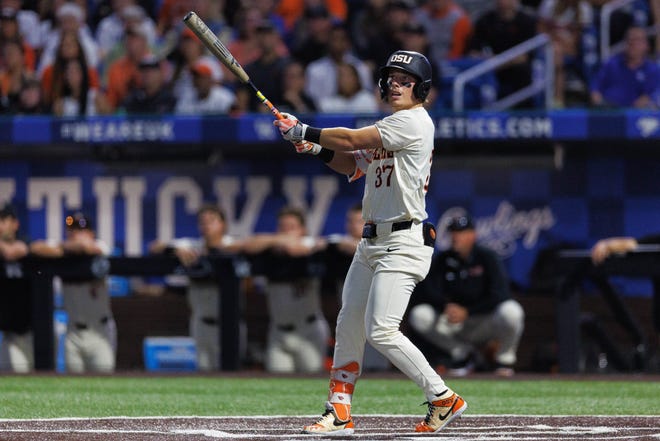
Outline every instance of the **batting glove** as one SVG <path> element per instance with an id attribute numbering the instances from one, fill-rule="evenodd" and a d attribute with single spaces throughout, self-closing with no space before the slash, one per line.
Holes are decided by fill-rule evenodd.
<path id="1" fill-rule="evenodd" d="M 299 143 L 293 143 L 297 153 L 303 153 L 315 155 L 319 154 L 322 148 L 322 146 L 316 143 L 313 143 L 309 141 L 303 141 Z"/>
<path id="2" fill-rule="evenodd" d="M 284 139 L 293 142 L 294 144 L 303 143 L 305 132 L 308 126 L 307 124 L 302 123 L 293 115 L 285 113 L 281 113 L 285 118 L 281 120 L 275 120 L 274 123 L 279 129 Z"/>

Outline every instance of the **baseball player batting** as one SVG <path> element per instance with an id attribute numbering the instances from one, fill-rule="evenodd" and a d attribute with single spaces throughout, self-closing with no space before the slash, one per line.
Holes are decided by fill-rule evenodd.
<path id="1" fill-rule="evenodd" d="M 435 232 L 433 225 L 424 222 L 427 217 L 425 199 L 430 176 L 434 136 L 434 123 L 423 106 L 431 86 L 431 66 L 424 55 L 409 51 L 395 51 L 389 58 L 385 66 L 381 67 L 379 85 L 382 99 L 390 105 L 393 113 L 372 125 L 358 129 L 309 127 L 290 114 L 274 122 L 285 139 L 294 143 L 305 141 L 313 143 L 311 148 L 295 147 L 298 152 L 316 155 L 332 169 L 348 176 L 351 181 L 366 175 L 362 214 L 365 221 L 362 237 L 347 275 L 342 294 L 342 306 L 337 319 L 336 340 L 326 410 L 316 422 L 303 428 L 303 432 L 314 434 L 347 435 L 355 432 L 351 415 L 351 402 L 356 382 L 361 372 L 366 340 L 421 388 L 427 399 L 428 414 L 414 429 L 418 432 L 436 432 L 466 411 L 467 403 L 446 385 L 421 352 L 399 329 L 414 288 L 428 273 L 434 248 Z"/>

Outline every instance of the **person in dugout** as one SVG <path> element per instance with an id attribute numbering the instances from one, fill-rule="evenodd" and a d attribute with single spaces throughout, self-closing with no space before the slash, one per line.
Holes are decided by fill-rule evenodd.
<path id="1" fill-rule="evenodd" d="M 110 297 L 106 275 L 93 278 L 86 276 L 80 279 L 68 278 L 62 280 L 62 290 L 64 309 L 67 314 L 67 329 L 64 341 L 65 366 L 68 373 L 81 373 L 85 372 L 106 373 L 114 372 L 116 363 L 116 327 L 110 304 Z M 64 241 L 41 240 L 33 242 L 30 247 L 30 252 L 37 256 L 56 258 L 68 256 L 109 256 L 109 246 L 97 238 L 90 218 L 80 211 L 65 217 L 66 236 Z"/>

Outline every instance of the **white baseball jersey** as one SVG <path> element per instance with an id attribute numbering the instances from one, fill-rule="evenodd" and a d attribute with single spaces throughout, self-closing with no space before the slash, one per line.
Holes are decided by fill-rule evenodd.
<path id="1" fill-rule="evenodd" d="M 98 372 L 113 372 L 115 367 L 115 356 L 116 330 L 111 308 L 109 291 L 106 278 L 78 283 L 62 281 L 63 304 L 68 316 L 68 323 L 65 341 L 65 360 L 67 372 L 80 373 L 85 371 Z M 96 244 L 102 251 L 103 255 L 109 255 L 109 248 L 103 241 L 95 240 Z"/>
<path id="2" fill-rule="evenodd" d="M 434 126 L 433 122 L 424 107 L 417 107 L 412 109 L 399 111 L 379 121 L 375 125 L 382 137 L 383 149 L 356 152 L 356 161 L 359 169 L 351 179 L 353 180 L 363 173 L 367 174 L 363 201 L 363 216 L 366 222 L 380 223 L 407 220 L 424 221 L 428 216 L 426 211 L 425 198 L 428 187 L 432 159 Z"/>
<path id="3" fill-rule="evenodd" d="M 189 321 L 190 334 L 195 340 L 197 353 L 198 369 L 203 371 L 216 370 L 220 368 L 220 339 L 219 326 L 220 296 L 218 284 L 214 279 L 190 279 L 187 294 L 187 298 L 191 313 Z M 173 247 L 192 250 L 201 256 L 207 254 L 207 247 L 203 238 L 182 238 L 174 240 L 170 243 Z M 221 241 L 221 246 L 226 247 L 231 245 L 235 242 L 234 238 L 224 235 Z"/>
<path id="4" fill-rule="evenodd" d="M 78 323 L 92 327 L 105 328 L 101 320 L 105 318 L 104 322 L 112 317 L 107 281 L 104 277 L 103 279 L 87 281 L 80 283 L 63 282 L 62 289 L 64 307 L 68 315 L 68 319 L 71 324 Z M 102 241 L 96 239 L 96 244 L 102 251 L 103 255 L 109 255 L 109 247 Z"/>

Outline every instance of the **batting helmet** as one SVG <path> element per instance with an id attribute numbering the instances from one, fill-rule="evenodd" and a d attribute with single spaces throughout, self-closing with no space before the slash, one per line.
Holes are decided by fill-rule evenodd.
<path id="1" fill-rule="evenodd" d="M 423 55 L 417 52 L 400 50 L 391 54 L 386 65 L 380 68 L 380 73 L 379 86 L 382 99 L 386 99 L 388 90 L 387 80 L 390 69 L 398 69 L 406 72 L 416 77 L 419 81 L 415 85 L 413 89 L 414 96 L 424 102 L 431 88 L 432 72 L 431 66 L 427 58 Z"/>

